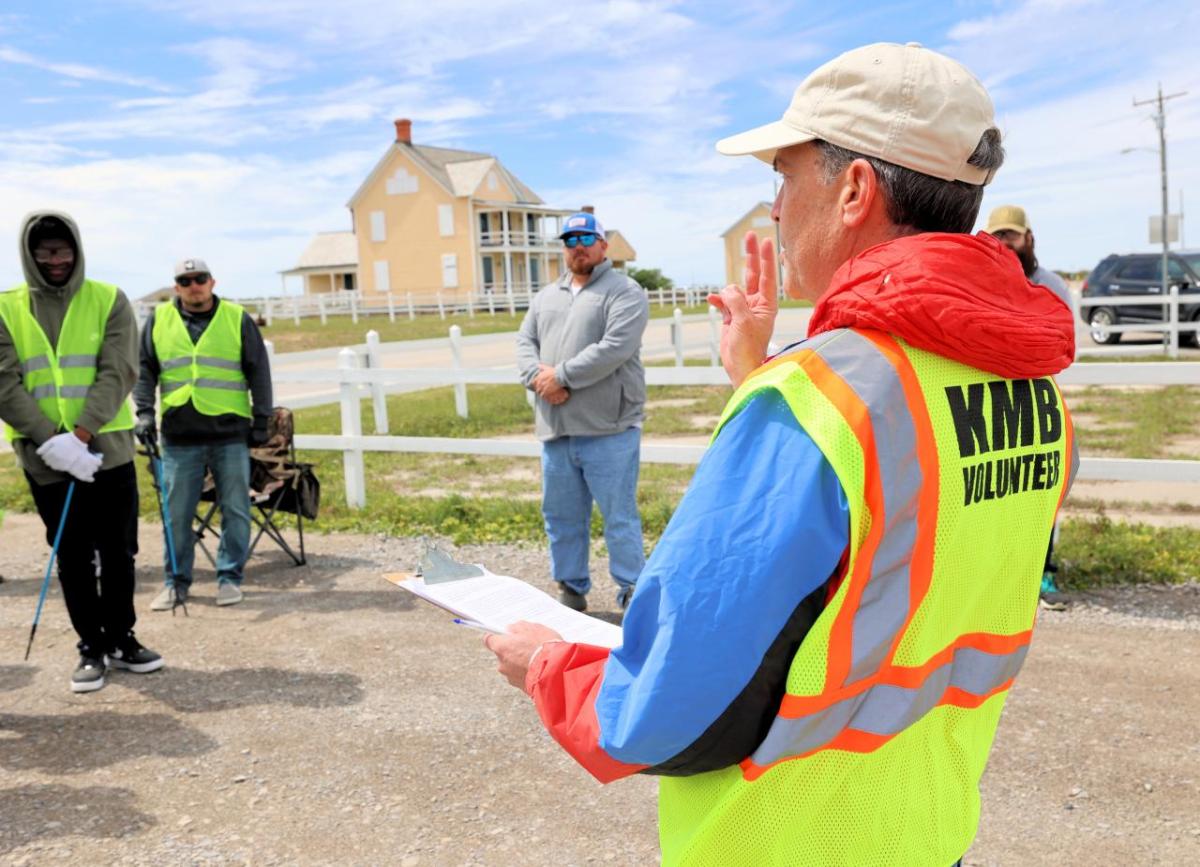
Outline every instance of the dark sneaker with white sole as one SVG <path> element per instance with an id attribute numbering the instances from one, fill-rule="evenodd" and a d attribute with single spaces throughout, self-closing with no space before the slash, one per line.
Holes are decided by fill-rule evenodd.
<path id="1" fill-rule="evenodd" d="M 565 584 L 560 583 L 559 592 L 559 600 L 561 604 L 576 611 L 586 611 L 587 607 L 586 596 L 575 591 Z"/>
<path id="2" fill-rule="evenodd" d="M 71 685 L 72 691 L 78 693 L 95 691 L 101 689 L 105 684 L 105 678 L 106 668 L 103 656 L 94 655 L 90 650 L 81 650 L 81 656 L 77 667 L 72 674 Z"/>
<path id="3" fill-rule="evenodd" d="M 622 613 L 626 610 L 634 593 L 635 585 L 627 585 L 620 588 L 617 594 L 617 603 Z"/>
<path id="4" fill-rule="evenodd" d="M 108 653 L 106 658 L 109 666 L 114 669 L 126 670 L 136 673 L 148 673 L 161 669 L 165 663 L 159 654 L 141 645 L 131 634 L 121 645 Z"/>

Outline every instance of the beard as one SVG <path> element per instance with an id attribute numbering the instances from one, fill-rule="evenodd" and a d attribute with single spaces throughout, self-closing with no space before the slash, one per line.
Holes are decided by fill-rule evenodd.
<path id="1" fill-rule="evenodd" d="M 1024 273 L 1027 278 L 1031 278 L 1038 267 L 1038 263 L 1032 243 L 1026 245 L 1023 249 L 1014 251 L 1020 261 Z"/>
<path id="2" fill-rule="evenodd" d="M 585 260 L 575 260 L 573 259 L 568 261 L 568 269 L 574 274 L 578 276 L 589 276 L 594 272 L 595 265 Z"/>

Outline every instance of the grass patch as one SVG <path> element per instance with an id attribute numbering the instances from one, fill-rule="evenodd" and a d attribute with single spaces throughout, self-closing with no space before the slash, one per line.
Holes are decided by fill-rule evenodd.
<path id="1" fill-rule="evenodd" d="M 1092 415 L 1096 421 L 1076 426 L 1080 451 L 1084 454 L 1103 452 L 1126 458 L 1146 459 L 1168 457 L 1187 457 L 1167 451 L 1172 437 L 1193 434 L 1200 429 L 1200 390 L 1186 386 L 1172 386 L 1150 389 L 1117 390 L 1092 386 L 1066 399 L 1069 409 L 1074 413 Z"/>
<path id="2" fill-rule="evenodd" d="M 1200 578 L 1200 530 L 1189 528 L 1161 528 L 1112 520 L 1101 512 L 1096 517 L 1067 519 L 1061 523 L 1059 543 L 1054 553 L 1060 564 L 1059 583 L 1063 589 L 1077 590 L 1133 583 L 1180 584 Z"/>

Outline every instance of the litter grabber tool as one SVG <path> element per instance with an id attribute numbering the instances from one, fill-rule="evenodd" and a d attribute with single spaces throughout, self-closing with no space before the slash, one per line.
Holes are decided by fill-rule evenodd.
<path id="1" fill-rule="evenodd" d="M 28 660 L 48 590 L 54 564 L 61 540 L 76 485 L 76 480 L 72 479 L 69 484 L 58 525 L 53 542 L 50 556 L 38 600 L 25 653 L 24 660 Z"/>
<path id="2" fill-rule="evenodd" d="M 171 584 L 173 592 L 172 616 L 177 608 L 182 606 L 185 616 L 189 616 L 185 599 L 180 589 L 179 576 L 171 522 L 165 498 L 165 492 L 161 453 L 158 446 L 157 438 L 151 429 L 138 433 L 137 438 L 144 448 L 143 452 L 148 458 L 161 519 L 163 523 L 171 573 Z"/>

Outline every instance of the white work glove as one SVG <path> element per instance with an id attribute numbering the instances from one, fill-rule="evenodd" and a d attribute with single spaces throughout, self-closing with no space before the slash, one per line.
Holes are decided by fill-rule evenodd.
<path id="1" fill-rule="evenodd" d="M 37 449 L 37 453 L 50 469 L 69 474 L 82 481 L 90 482 L 94 481 L 94 475 L 101 465 L 102 456 L 89 451 L 87 445 L 72 433 L 61 433 L 47 440 Z"/>
<path id="2" fill-rule="evenodd" d="M 86 451 L 65 471 L 80 481 L 89 483 L 94 482 L 94 475 L 101 465 L 103 458 L 102 454 Z"/>
<path id="3" fill-rule="evenodd" d="M 67 432 L 56 435 L 48 439 L 37 449 L 37 453 L 50 469 L 62 472 L 70 472 L 69 468 L 83 455 L 87 453 L 87 445 L 72 433 Z"/>

